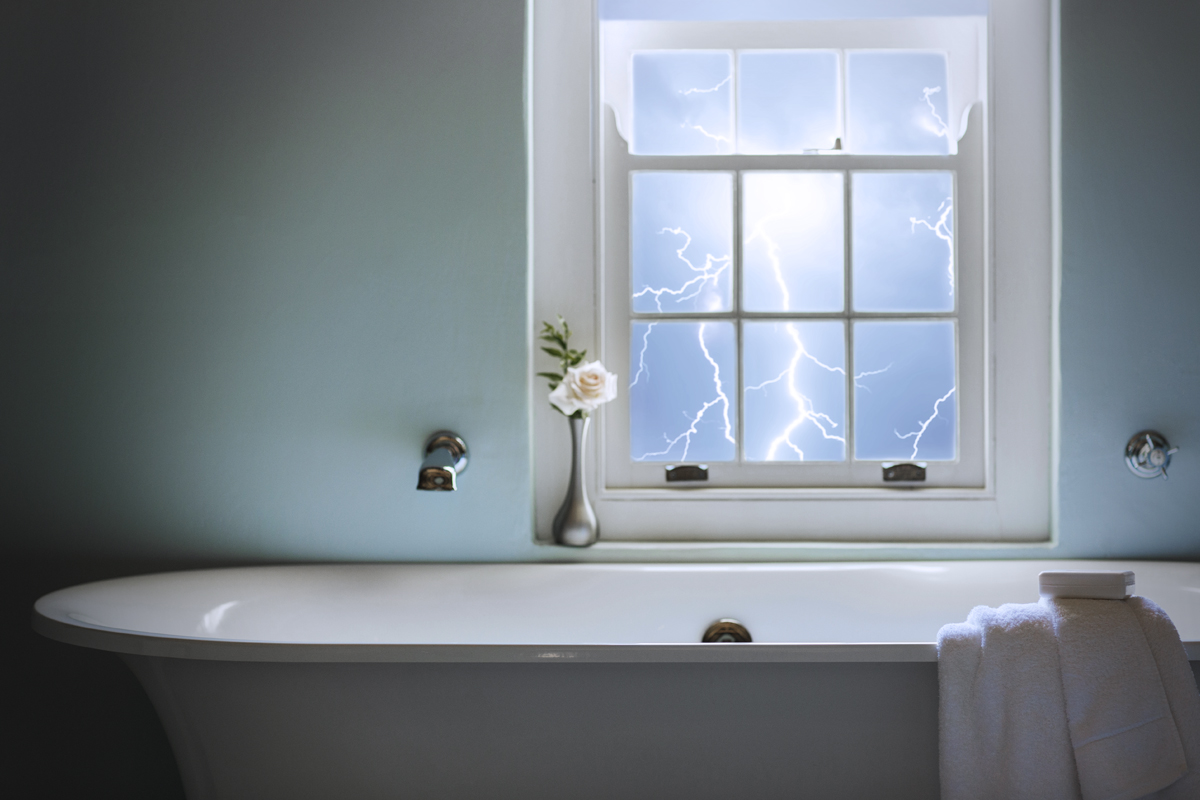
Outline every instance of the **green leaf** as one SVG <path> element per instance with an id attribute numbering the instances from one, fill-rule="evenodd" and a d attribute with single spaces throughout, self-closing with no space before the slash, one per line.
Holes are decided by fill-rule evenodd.
<path id="1" fill-rule="evenodd" d="M 536 375 L 555 381 L 562 381 L 563 376 L 557 373 L 545 372 L 540 372 Z"/>
<path id="2" fill-rule="evenodd" d="M 548 354 L 557 358 L 564 358 L 564 353 L 560 350 L 553 348 L 547 347 L 543 347 L 542 350 Z"/>

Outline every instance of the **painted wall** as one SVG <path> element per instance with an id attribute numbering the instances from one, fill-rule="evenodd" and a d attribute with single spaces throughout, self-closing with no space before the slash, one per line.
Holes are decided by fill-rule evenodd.
<path id="1" fill-rule="evenodd" d="M 15 642 L 21 692 L 5 716 L 17 738 L 0 775 L 40 775 L 49 796 L 80 795 L 94 777 L 157 797 L 176 790 L 144 698 L 113 657 L 36 639 L 26 626 L 29 602 L 43 592 L 79 581 L 154 569 L 257 560 L 326 559 L 521 559 L 562 557 L 532 544 L 528 439 L 523 0 L 414 0 L 195 2 L 28 0 L 0 6 L 0 470 L 5 635 Z M 1193 242 L 1200 209 L 1199 6 L 1189 0 L 1063 0 L 1063 201 L 1061 555 L 1200 558 L 1200 267 Z M 458 494 L 418 493 L 412 489 L 424 435 L 443 425 L 458 429 L 473 446 L 473 462 Z M 1168 482 L 1135 480 L 1119 460 L 1124 440 L 1141 427 L 1156 427 L 1183 447 Z M 961 555 L 953 551 L 872 551 L 868 557 Z M 74 755 L 76 772 L 53 768 L 47 753 Z M 814 557 L 864 557 L 863 553 L 829 549 Z"/>
<path id="2" fill-rule="evenodd" d="M 4 160 L 4 418 L 3 504 L 11 542 L 57 552 L 235 559 L 479 559 L 520 557 L 531 549 L 528 439 L 523 0 L 335 2 L 7 3 L 3 27 Z M 460 431 L 474 449 L 467 490 L 448 496 L 413 491 L 424 438 L 443 425 Z"/>
<path id="3" fill-rule="evenodd" d="M 1130 3 L 1119 0 L 1064 0 L 1062 7 L 1062 100 L 1063 267 L 1061 317 L 1062 408 L 1060 488 L 1061 530 L 1064 549 L 1074 554 L 1200 558 L 1200 253 L 1195 244 L 1200 205 L 1200 52 L 1194 44 L 1200 32 L 1200 4 L 1183 0 Z M 1159 430 L 1182 449 L 1173 462 L 1169 480 L 1133 480 L 1119 457 L 1128 438 L 1145 427 Z"/>
<path id="4" fill-rule="evenodd" d="M 523 93 L 523 2 L 248 3 L 9 4 L 4 29 L 2 94 L 12 122 L 4 127 L 3 261 L 4 469 L 0 490 L 9 548 L 42 552 L 184 559 L 519 559 L 564 557 L 530 542 Z M 1200 56 L 1188 43 L 1198 26 L 1195 4 L 1159 2 L 1135 11 L 1121 2 L 1066 2 L 1063 11 L 1063 256 L 1061 539 L 1064 556 L 1200 556 L 1200 417 L 1193 398 L 1200 394 L 1200 277 L 1189 229 L 1200 204 L 1199 110 Z M 419 493 L 411 488 L 424 436 L 441 425 L 458 429 L 474 448 L 471 468 L 457 494 Z M 1125 438 L 1150 425 L 1183 446 L 1170 482 L 1136 481 L 1119 460 Z M 871 552 L 870 557 L 962 554 L 932 550 Z M 864 557 L 833 548 L 810 557 Z"/>

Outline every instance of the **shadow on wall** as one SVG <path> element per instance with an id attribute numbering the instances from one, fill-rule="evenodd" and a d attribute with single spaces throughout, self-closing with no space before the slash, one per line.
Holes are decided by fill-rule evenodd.
<path id="1" fill-rule="evenodd" d="M 5 741 L 0 747 L 0 795 L 24 798 L 80 798 L 102 796 L 164 800 L 185 797 L 170 746 L 152 705 L 132 673 L 115 654 L 57 643 L 33 632 L 29 621 L 35 599 L 53 590 L 80 583 L 128 575 L 201 566 L 192 564 L 120 560 L 28 558 L 6 554 L 0 567 L 0 591 L 3 613 L 0 625 L 6 663 L 4 702 L 0 709 Z"/>

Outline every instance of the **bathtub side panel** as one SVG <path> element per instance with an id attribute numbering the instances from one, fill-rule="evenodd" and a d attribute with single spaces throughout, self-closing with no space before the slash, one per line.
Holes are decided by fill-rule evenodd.
<path id="1" fill-rule="evenodd" d="M 176 692 L 181 690 L 185 697 L 190 696 L 185 683 L 180 683 L 170 666 L 179 660 L 158 657 L 120 654 L 121 658 L 135 674 L 156 710 L 169 740 L 179 771 L 185 794 L 188 800 L 216 800 L 219 796 L 216 792 L 208 768 L 208 761 L 198 732 L 197 721 L 188 713 L 195 710 L 193 705 L 179 702 Z"/>
<path id="2" fill-rule="evenodd" d="M 191 724 L 195 745 L 188 752 L 207 766 L 213 797 L 236 799 L 355 797 L 488 798 L 739 797 L 934 798 L 938 796 L 936 663 L 682 664 L 322 664 L 215 662 L 162 659 L 159 667 L 179 719 Z"/>

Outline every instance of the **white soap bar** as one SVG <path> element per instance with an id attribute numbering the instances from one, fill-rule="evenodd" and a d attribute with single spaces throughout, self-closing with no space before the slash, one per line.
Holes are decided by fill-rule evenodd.
<path id="1" fill-rule="evenodd" d="M 1100 599 L 1109 599 L 1120 600 L 1132 595 L 1135 583 L 1134 571 L 1044 571 L 1039 574 L 1039 588 L 1041 597 Z"/>

